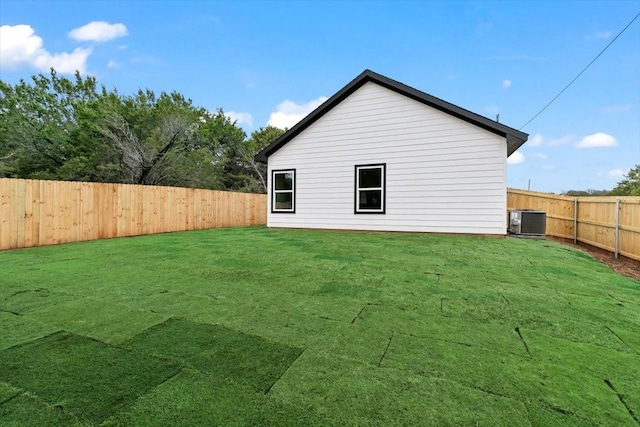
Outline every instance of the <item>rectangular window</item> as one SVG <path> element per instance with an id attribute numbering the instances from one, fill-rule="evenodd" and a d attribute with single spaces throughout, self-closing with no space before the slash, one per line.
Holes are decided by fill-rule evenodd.
<path id="1" fill-rule="evenodd" d="M 272 178 L 271 213 L 295 213 L 295 169 L 288 170 L 272 170 Z"/>
<path id="2" fill-rule="evenodd" d="M 373 165 L 355 165 L 355 213 L 372 213 L 385 214 L 386 178 L 386 164 L 375 164 Z"/>

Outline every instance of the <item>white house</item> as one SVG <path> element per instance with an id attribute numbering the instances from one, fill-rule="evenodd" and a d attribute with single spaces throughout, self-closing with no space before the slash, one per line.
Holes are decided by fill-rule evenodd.
<path id="1" fill-rule="evenodd" d="M 506 235 L 506 159 L 527 140 L 528 135 L 371 71 L 366 70 L 282 136 L 256 155 L 256 160 L 268 163 L 268 201 L 267 226 L 274 227 L 482 234 Z"/>

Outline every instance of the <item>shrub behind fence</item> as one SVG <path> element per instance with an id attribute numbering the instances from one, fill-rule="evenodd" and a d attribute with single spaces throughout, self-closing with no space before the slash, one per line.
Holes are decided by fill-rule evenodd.
<path id="1" fill-rule="evenodd" d="M 0 250 L 7 249 L 39 246 L 89 240 L 188 230 L 266 224 L 266 195 L 186 188 L 81 182 L 71 182 L 11 179 L 1 178 L 0 183 Z"/>

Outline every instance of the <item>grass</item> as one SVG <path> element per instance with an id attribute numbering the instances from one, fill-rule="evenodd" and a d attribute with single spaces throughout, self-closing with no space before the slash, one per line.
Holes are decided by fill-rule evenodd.
<path id="1" fill-rule="evenodd" d="M 619 275 L 576 250 L 547 241 L 392 233 L 346 233 L 304 230 L 272 230 L 256 227 L 157 235 L 0 252 L 0 425 L 110 425 L 371 425 L 640 426 L 640 283 Z"/>

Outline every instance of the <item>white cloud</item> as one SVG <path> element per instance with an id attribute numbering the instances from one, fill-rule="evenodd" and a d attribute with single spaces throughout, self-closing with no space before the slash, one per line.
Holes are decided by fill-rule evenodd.
<path id="1" fill-rule="evenodd" d="M 119 64 L 115 61 L 110 59 L 107 65 L 108 68 L 118 68 L 119 66 Z"/>
<path id="2" fill-rule="evenodd" d="M 286 100 L 278 105 L 276 111 L 271 113 L 267 125 L 277 127 L 282 129 L 289 128 L 293 126 L 315 109 L 329 98 L 322 96 L 303 104 L 297 104 L 290 100 Z"/>
<path id="3" fill-rule="evenodd" d="M 531 146 L 536 147 L 542 145 L 543 141 L 543 136 L 539 134 L 536 134 L 528 141 L 528 145 Z"/>
<path id="4" fill-rule="evenodd" d="M 612 178 L 617 179 L 624 177 L 625 173 L 626 172 L 621 169 L 612 169 L 607 173 L 608 177 Z"/>
<path id="5" fill-rule="evenodd" d="M 603 39 L 608 39 L 611 37 L 612 33 L 611 31 L 600 31 L 595 33 L 587 35 L 583 38 L 586 40 Z"/>
<path id="6" fill-rule="evenodd" d="M 517 151 L 513 153 L 507 159 L 507 164 L 519 164 L 524 162 L 525 161 L 525 157 L 521 152 Z"/>
<path id="7" fill-rule="evenodd" d="M 58 72 L 62 73 L 71 74 L 75 73 L 76 70 L 83 74 L 86 72 L 86 63 L 89 56 L 92 52 L 92 48 L 76 48 L 73 52 L 69 53 L 64 52 L 51 55 L 48 54 L 37 57 L 35 61 L 36 68 L 43 70 L 47 70 L 52 67 Z"/>
<path id="8" fill-rule="evenodd" d="M 506 90 L 507 89 L 511 86 L 512 82 L 511 80 L 505 79 L 502 83 L 502 88 Z"/>
<path id="9" fill-rule="evenodd" d="M 594 134 L 583 137 L 576 145 L 576 147 L 581 148 L 607 147 L 614 147 L 618 145 L 617 139 L 612 136 L 601 132 L 599 132 Z"/>
<path id="10" fill-rule="evenodd" d="M 626 112 L 631 110 L 632 108 L 632 104 L 619 104 L 615 105 L 611 105 L 602 107 L 600 110 L 603 113 L 611 113 Z"/>
<path id="11" fill-rule="evenodd" d="M 549 146 L 557 146 L 567 144 L 575 141 L 575 135 L 567 135 L 559 138 L 547 137 L 540 134 L 536 134 L 527 142 L 528 146 L 535 147 L 544 145 Z"/>
<path id="12" fill-rule="evenodd" d="M 4 25 L 0 27 L 0 64 L 5 68 L 14 68 L 21 63 L 30 61 L 43 51 L 42 44 L 43 46 L 42 38 L 36 35 L 34 30 L 28 25 L 18 25 L 14 26 Z"/>
<path id="13" fill-rule="evenodd" d="M 121 23 L 110 24 L 110 23 L 103 21 L 94 21 L 70 31 L 68 35 L 71 38 L 77 41 L 84 41 L 105 42 L 128 35 L 128 31 L 125 25 Z"/>
<path id="14" fill-rule="evenodd" d="M 253 118 L 250 113 L 242 112 L 237 112 L 229 111 L 224 113 L 230 120 L 239 124 L 245 124 L 250 127 L 253 127 Z"/>
<path id="15" fill-rule="evenodd" d="M 550 138 L 547 142 L 546 140 L 546 145 L 551 146 L 555 146 L 564 145 L 570 143 L 575 140 L 575 136 L 573 135 L 568 135 L 558 138 Z"/>
<path id="16" fill-rule="evenodd" d="M 532 157 L 540 159 L 547 159 L 548 157 L 545 153 L 537 152 L 533 153 L 528 154 Z"/>
<path id="17" fill-rule="evenodd" d="M 76 70 L 84 74 L 86 70 L 86 63 L 89 56 L 92 52 L 92 48 L 78 48 L 69 53 L 65 52 L 52 54 L 44 49 L 42 38 L 37 35 L 32 27 L 28 25 L 2 25 L 0 29 L 0 68 L 7 69 L 15 69 L 21 66 L 27 66 L 42 71 L 46 71 L 51 67 L 64 74 L 73 74 Z"/>

